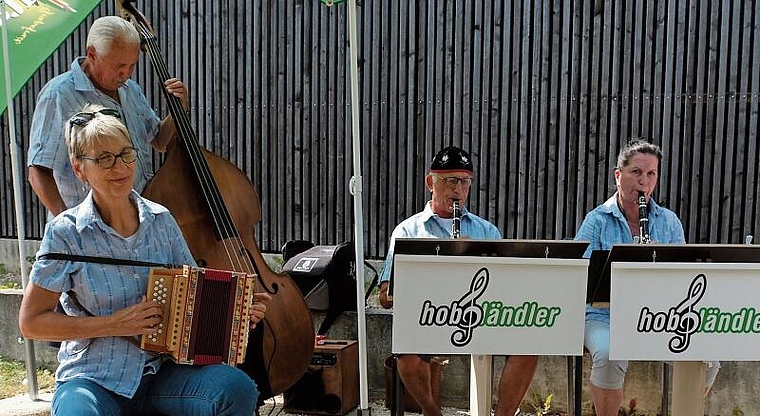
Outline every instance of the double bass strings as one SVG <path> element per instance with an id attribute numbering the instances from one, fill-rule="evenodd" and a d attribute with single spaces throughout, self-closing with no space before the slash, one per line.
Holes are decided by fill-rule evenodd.
<path id="1" fill-rule="evenodd" d="M 190 125 L 189 119 L 184 110 L 179 99 L 164 90 L 163 91 L 179 134 L 200 184 L 202 194 L 211 212 L 211 216 L 216 230 L 220 232 L 220 237 L 233 270 L 255 273 L 256 271 L 239 237 L 233 220 L 225 206 L 219 190 L 200 149 L 195 131 Z M 157 41 L 153 33 L 145 27 L 143 23 L 134 22 L 144 41 L 143 46 L 150 58 L 154 69 L 159 76 L 162 82 L 170 78 L 168 68 L 161 56 Z"/>
<path id="2" fill-rule="evenodd" d="M 218 264 L 226 263 L 225 269 L 242 271 L 246 268 L 255 273 L 262 289 L 273 295 L 273 300 L 268 306 L 268 311 L 274 312 L 261 320 L 257 330 L 255 364 L 241 368 L 256 380 L 263 398 L 272 397 L 293 385 L 308 367 L 312 355 L 314 335 L 312 319 L 301 292 L 287 274 L 273 273 L 256 246 L 255 238 L 252 234 L 255 216 L 238 216 L 234 205 L 227 206 L 221 196 L 228 188 L 225 182 L 217 181 L 211 174 L 211 169 L 220 165 L 225 169 L 230 162 L 205 157 L 207 151 L 201 147 L 188 121 L 189 117 L 180 107 L 181 102 L 164 90 L 169 107 L 175 117 L 180 143 L 185 148 L 175 150 L 182 153 L 167 155 L 167 162 L 189 172 L 171 172 L 168 179 L 166 174 L 157 177 L 160 181 L 155 189 L 170 192 L 175 180 L 171 175 L 181 174 L 186 177 L 178 178 L 180 183 L 191 188 L 182 190 L 198 201 L 187 207 L 193 215 L 211 215 L 215 217 L 199 225 L 185 224 L 190 234 L 196 234 L 194 228 L 203 233 L 200 237 L 206 241 L 196 241 L 199 256 L 210 255 L 209 261 Z M 121 8 L 134 17 L 134 23 L 143 38 L 143 51 L 150 55 L 155 76 L 169 79 L 168 72 L 159 52 L 152 29 L 140 12 L 130 5 L 134 0 L 123 0 Z M 253 202 L 257 197 L 250 181 L 247 177 L 246 189 L 228 189 L 232 193 L 248 194 L 247 200 Z M 238 170 L 224 170 L 225 174 L 235 179 L 247 176 Z M 166 202 L 168 206 L 180 208 L 179 204 L 184 203 L 174 196 Z M 240 223 L 246 233 L 241 236 L 232 222 Z M 164 200 L 162 195 L 155 194 L 160 201 Z M 212 233 L 218 241 L 210 241 Z M 205 209 L 197 205 L 207 203 Z M 184 167 L 188 163 L 192 164 L 189 169 Z M 252 236 L 251 246 L 247 244 Z"/>

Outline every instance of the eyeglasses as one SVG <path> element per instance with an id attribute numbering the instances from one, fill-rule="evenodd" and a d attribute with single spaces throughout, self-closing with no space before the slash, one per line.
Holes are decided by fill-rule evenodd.
<path id="1" fill-rule="evenodd" d="M 460 183 L 464 186 L 470 186 L 472 182 L 472 177 L 467 177 L 463 178 L 450 176 L 438 176 L 437 178 L 445 184 L 450 187 L 455 187 Z"/>
<path id="2" fill-rule="evenodd" d="M 121 116 L 118 110 L 109 108 L 104 108 L 94 112 L 80 112 L 76 114 L 69 119 L 69 123 L 70 127 L 77 126 L 81 127 L 85 125 L 95 118 L 96 114 L 101 114 L 114 117 L 120 120 Z"/>
<path id="3" fill-rule="evenodd" d="M 117 158 L 121 158 L 125 164 L 130 164 L 135 162 L 137 158 L 137 150 L 132 147 L 125 147 L 118 155 L 110 152 L 104 152 L 97 157 L 89 157 L 82 155 L 77 156 L 77 159 L 83 159 L 95 161 L 99 167 L 106 169 L 114 168 Z"/>

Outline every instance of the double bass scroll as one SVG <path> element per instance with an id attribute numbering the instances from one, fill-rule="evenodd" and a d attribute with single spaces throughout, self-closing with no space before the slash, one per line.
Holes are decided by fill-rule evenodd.
<path id="1" fill-rule="evenodd" d="M 163 90 L 179 136 L 168 147 L 164 163 L 142 193 L 145 197 L 166 206 L 177 220 L 194 258 L 200 266 L 257 274 L 260 288 L 270 293 L 273 299 L 268 303 L 266 316 L 251 333 L 246 354 L 248 358 L 240 367 L 257 382 L 261 400 L 280 394 L 298 381 L 308 368 L 314 348 L 314 330 L 311 315 L 300 290 L 288 275 L 276 273 L 269 268 L 256 243 L 253 232 L 256 225 L 261 219 L 260 203 L 255 188 L 245 173 L 229 162 L 200 147 L 196 134 L 178 99 Z M 161 83 L 171 78 L 150 25 L 141 13 L 127 0 L 120 2 L 122 9 L 126 11 L 143 39 L 142 48 L 149 56 L 154 70 Z"/>

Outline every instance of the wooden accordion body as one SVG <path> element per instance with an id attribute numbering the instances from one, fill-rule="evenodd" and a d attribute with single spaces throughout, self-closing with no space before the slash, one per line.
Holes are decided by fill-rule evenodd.
<path id="1" fill-rule="evenodd" d="M 256 275 L 239 272 L 226 271 L 197 267 L 185 266 L 181 269 L 152 268 L 150 273 L 147 291 L 148 300 L 158 301 L 163 306 L 163 318 L 156 333 L 142 336 L 141 347 L 145 350 L 169 354 L 175 362 L 182 364 L 203 365 L 224 363 L 234 366 L 245 360 Z"/>

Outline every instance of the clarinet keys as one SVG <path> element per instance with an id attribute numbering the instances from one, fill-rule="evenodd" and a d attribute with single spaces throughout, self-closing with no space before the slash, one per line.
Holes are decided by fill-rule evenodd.
<path id="1" fill-rule="evenodd" d="M 452 218 L 453 218 L 451 235 L 453 239 L 457 239 L 461 237 L 461 211 L 459 203 L 459 200 L 454 200 L 452 208 Z"/>

